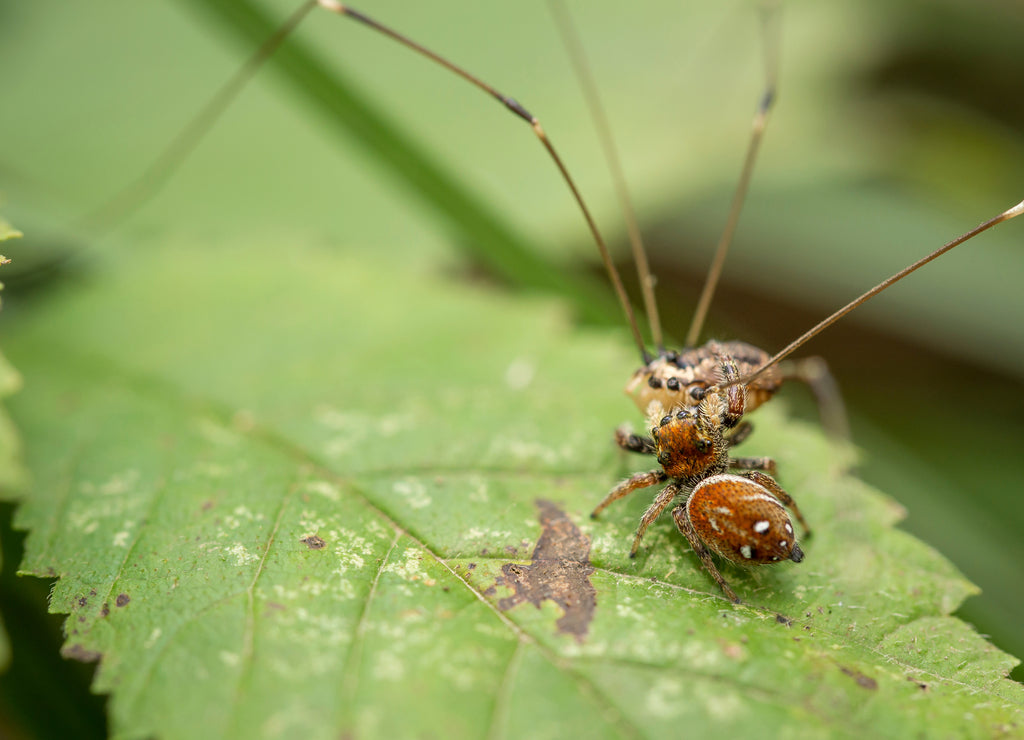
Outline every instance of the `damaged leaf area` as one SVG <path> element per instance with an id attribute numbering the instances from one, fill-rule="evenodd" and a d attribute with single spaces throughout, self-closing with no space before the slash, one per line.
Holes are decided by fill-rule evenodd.
<path id="1" fill-rule="evenodd" d="M 901 513 L 887 498 L 842 473 L 844 460 L 812 426 L 787 421 L 781 402 L 758 411 L 748 454 L 775 454 L 783 483 L 816 527 L 803 563 L 748 571 L 722 566 L 745 605 L 727 603 L 669 520 L 655 523 L 635 561 L 627 557 L 634 525 L 650 499 L 637 493 L 594 522 L 586 515 L 616 481 L 651 462 L 622 455 L 611 443 L 613 426 L 636 416 L 619 389 L 632 370 L 632 351 L 618 338 L 576 330 L 560 307 L 392 270 L 386 261 L 296 246 L 281 260 L 277 244 L 125 250 L 107 257 L 102 278 L 54 289 L 4 329 L 5 348 L 28 381 L 9 407 L 25 438 L 35 486 L 15 522 L 29 532 L 22 572 L 56 580 L 50 609 L 67 614 L 65 656 L 99 661 L 94 690 L 110 694 L 111 732 L 120 737 L 559 737 L 658 737 L 679 731 L 756 734 L 768 726 L 782 736 L 856 736 L 882 724 L 897 735 L 1020 733 L 1024 716 L 1022 688 L 1004 677 L 1015 662 L 950 614 L 973 589 L 941 556 L 893 527 Z"/>
<path id="2" fill-rule="evenodd" d="M 595 612 L 596 592 L 588 577 L 595 571 L 589 561 L 589 541 L 572 522 L 570 518 L 552 502 L 541 500 L 537 502 L 542 533 L 533 552 L 530 565 L 508 563 L 502 566 L 502 576 L 497 579 L 494 587 L 484 592 L 489 596 L 494 595 L 496 586 L 504 586 L 514 589 L 514 595 L 498 600 L 498 608 L 505 612 L 525 601 L 540 609 L 544 601 L 551 601 L 564 612 L 556 624 L 558 632 L 574 636 L 579 643 L 583 642 Z"/>

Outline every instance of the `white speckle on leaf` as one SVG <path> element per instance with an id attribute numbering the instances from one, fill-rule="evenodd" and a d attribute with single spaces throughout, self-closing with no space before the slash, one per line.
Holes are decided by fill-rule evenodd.
<path id="1" fill-rule="evenodd" d="M 744 707 L 743 703 L 736 692 L 722 687 L 720 690 L 706 693 L 703 699 L 709 714 L 716 719 L 735 721 L 743 711 Z"/>
<path id="2" fill-rule="evenodd" d="M 153 629 L 149 636 L 144 643 L 144 647 L 148 649 L 153 647 L 155 645 L 162 635 L 162 629 L 158 627 Z"/>
<path id="3" fill-rule="evenodd" d="M 407 548 L 403 554 L 405 560 L 401 563 L 395 562 L 390 562 L 384 567 L 383 571 L 387 573 L 392 573 L 397 575 L 407 581 L 421 581 L 426 585 L 430 586 L 435 585 L 436 581 L 432 578 L 426 577 L 422 569 L 422 552 L 414 548 Z"/>
<path id="4" fill-rule="evenodd" d="M 249 552 L 242 543 L 237 543 L 225 549 L 225 552 L 235 557 L 235 565 L 239 567 L 252 563 L 258 560 L 259 556 L 254 553 Z"/>
<path id="5" fill-rule="evenodd" d="M 428 506 L 432 503 L 431 497 L 427 494 L 425 486 L 420 480 L 413 478 L 409 478 L 397 481 L 393 485 L 393 491 L 404 498 L 408 506 L 413 509 L 422 509 Z"/>
<path id="6" fill-rule="evenodd" d="M 82 526 L 78 527 L 84 534 L 91 534 L 97 530 L 99 526 L 99 522 L 93 520 L 86 523 L 85 522 Z"/>
<path id="7" fill-rule="evenodd" d="M 505 382 L 508 387 L 513 390 L 521 390 L 529 386 L 534 377 L 535 371 L 535 367 L 532 362 L 523 358 L 516 358 L 507 368 L 505 374 Z"/>
<path id="8" fill-rule="evenodd" d="M 340 492 L 338 488 L 334 483 L 324 480 L 307 481 L 305 487 L 308 492 L 322 496 L 333 502 L 340 501 Z"/>
<path id="9" fill-rule="evenodd" d="M 486 480 L 479 478 L 474 478 L 469 481 L 471 489 L 467 497 L 469 501 L 480 503 L 487 503 L 490 497 Z"/>
<path id="10" fill-rule="evenodd" d="M 130 532 L 123 530 L 116 533 L 115 534 L 112 541 L 112 547 L 126 547 L 130 536 Z"/>
<path id="11" fill-rule="evenodd" d="M 487 456 L 502 459 L 510 458 L 517 462 L 523 462 L 538 461 L 548 465 L 552 465 L 571 461 L 574 456 L 575 447 L 568 443 L 557 446 L 546 444 L 533 440 L 514 439 L 506 437 L 498 437 L 492 441 Z"/>
<path id="12" fill-rule="evenodd" d="M 379 680 L 399 681 L 404 675 L 405 671 L 403 663 L 394 653 L 386 651 L 381 651 L 375 657 L 372 674 L 374 679 Z"/>
<path id="13" fill-rule="evenodd" d="M 130 492 L 138 482 L 140 477 L 139 471 L 134 469 L 130 469 L 113 475 L 99 487 L 99 494 L 110 496 L 119 496 Z"/>
<path id="14" fill-rule="evenodd" d="M 641 619 L 641 614 L 630 604 L 621 601 L 616 604 L 616 614 L 621 618 L 629 619 L 637 621 Z"/>
<path id="15" fill-rule="evenodd" d="M 656 717 L 663 719 L 671 718 L 680 715 L 685 704 L 682 684 L 678 679 L 658 679 L 647 693 L 645 704 L 647 712 Z"/>
<path id="16" fill-rule="evenodd" d="M 466 539 L 481 539 L 490 542 L 501 541 L 510 539 L 513 534 L 510 530 L 493 530 L 476 527 L 471 527 L 466 533 Z"/>
<path id="17" fill-rule="evenodd" d="M 297 590 L 287 588 L 283 585 L 279 584 L 275 584 L 273 587 L 274 596 L 277 601 L 292 601 L 299 597 Z"/>
<path id="18" fill-rule="evenodd" d="M 233 667 L 238 665 L 240 661 L 240 657 L 239 654 L 226 651 L 219 651 L 219 659 L 226 665 Z"/>
<path id="19" fill-rule="evenodd" d="M 409 419 L 400 415 L 394 414 L 381 417 L 377 423 L 377 434 L 381 437 L 390 437 L 394 436 L 404 429 L 412 427 Z"/>

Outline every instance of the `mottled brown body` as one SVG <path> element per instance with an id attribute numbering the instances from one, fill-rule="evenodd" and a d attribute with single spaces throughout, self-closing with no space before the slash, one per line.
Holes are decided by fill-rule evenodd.
<path id="1" fill-rule="evenodd" d="M 741 377 L 752 374 L 770 359 L 768 353 L 752 345 L 737 341 L 709 342 L 702 346 L 674 352 L 664 352 L 636 371 L 625 387 L 626 394 L 631 395 L 643 414 L 661 416 L 681 407 L 697 406 L 706 393 L 707 388 L 723 380 L 720 369 L 721 365 L 716 350 L 732 358 Z M 752 411 L 767 401 L 777 392 L 783 381 L 782 373 L 776 368 L 772 368 L 748 386 L 746 394 L 746 412 Z"/>
<path id="2" fill-rule="evenodd" d="M 718 475 L 703 481 L 696 486 L 686 502 L 686 513 L 696 533 L 716 554 L 738 564 L 767 564 L 789 559 L 799 562 L 803 559 L 803 554 L 796 542 L 794 530 L 785 508 L 766 488 L 753 480 L 739 475 Z"/>

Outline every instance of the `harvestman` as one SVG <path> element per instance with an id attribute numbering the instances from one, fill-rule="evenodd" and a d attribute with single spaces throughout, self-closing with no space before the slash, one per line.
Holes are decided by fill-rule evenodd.
<path id="1" fill-rule="evenodd" d="M 731 458 L 730 449 L 747 438 L 753 429 L 742 417 L 772 397 L 784 379 L 795 378 L 808 383 L 818 398 L 826 428 L 843 435 L 846 420 L 827 369 L 818 357 L 784 363 L 799 347 L 866 301 L 944 253 L 992 227 L 1024 213 L 1022 201 L 896 273 L 824 319 L 774 355 L 740 341 L 714 342 L 695 347 L 740 213 L 775 94 L 774 54 L 768 54 L 766 87 L 756 113 L 741 177 L 683 350 L 673 351 L 665 347 L 653 290 L 654 283 L 604 117 L 564 10 L 559 17 L 611 166 L 630 235 L 655 351 L 649 352 L 612 257 L 574 181 L 540 123 L 524 106 L 441 56 L 358 11 L 334 0 L 308 0 L 258 49 L 146 171 L 86 222 L 94 228 L 114 222 L 150 198 L 195 146 L 256 71 L 306 15 L 318 6 L 363 24 L 435 62 L 490 95 L 529 125 L 562 175 L 589 227 L 643 363 L 625 386 L 647 418 L 650 436 L 635 435 L 622 428 L 616 431 L 616 443 L 626 450 L 655 456 L 661 468 L 633 476 L 614 488 L 593 512 L 595 517 L 610 503 L 637 489 L 667 483 L 641 518 L 630 554 L 635 556 L 646 529 L 671 505 L 674 522 L 726 596 L 736 603 L 740 600 L 714 564 L 711 552 L 740 565 L 766 564 L 788 559 L 799 563 L 804 557 L 785 507 L 792 510 L 805 533 L 809 530 L 795 502 L 774 479 L 775 463 L 769 458 Z"/>

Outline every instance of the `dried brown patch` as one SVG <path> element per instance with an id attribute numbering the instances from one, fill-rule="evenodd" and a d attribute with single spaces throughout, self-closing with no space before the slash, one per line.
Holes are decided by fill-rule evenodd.
<path id="1" fill-rule="evenodd" d="M 556 624 L 559 632 L 572 635 L 579 642 L 583 642 L 596 609 L 596 590 L 588 578 L 595 571 L 589 562 L 590 541 L 554 503 L 538 499 L 539 519 L 543 530 L 532 553 L 530 566 L 507 562 L 502 568 L 503 575 L 496 580 L 495 586 L 506 586 L 515 590 L 513 595 L 499 600 L 498 607 L 505 612 L 523 602 L 530 602 L 539 609 L 545 600 L 552 600 L 565 612 Z"/>
<path id="2" fill-rule="evenodd" d="M 93 650 L 89 650 L 78 644 L 71 644 L 62 647 L 60 653 L 64 658 L 71 659 L 86 663 L 98 661 L 102 657 L 102 653 Z"/>
<path id="3" fill-rule="evenodd" d="M 878 684 L 876 680 L 855 669 L 844 666 L 839 666 L 842 673 L 854 679 L 858 686 L 865 689 L 874 690 L 878 690 Z"/>
<path id="4" fill-rule="evenodd" d="M 115 602 L 116 607 L 123 607 L 127 605 L 130 601 L 130 597 L 125 593 L 121 593 L 116 596 Z"/>
<path id="5" fill-rule="evenodd" d="M 302 538 L 300 541 L 306 544 L 309 549 L 316 550 L 324 549 L 326 547 L 326 543 L 324 539 L 317 535 L 310 535 Z"/>

